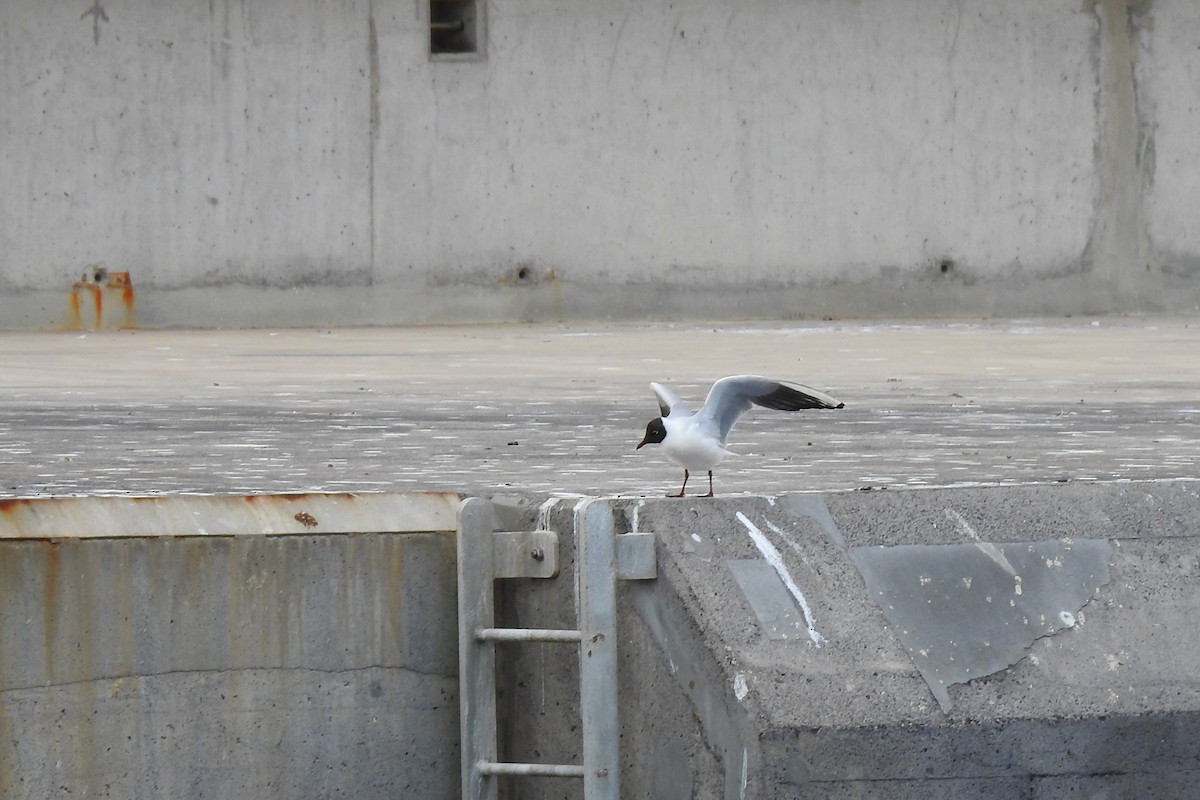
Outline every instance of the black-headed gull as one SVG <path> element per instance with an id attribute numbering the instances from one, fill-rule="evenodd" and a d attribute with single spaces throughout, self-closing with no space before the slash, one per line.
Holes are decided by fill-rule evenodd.
<path id="1" fill-rule="evenodd" d="M 684 481 L 679 493 L 670 497 L 683 497 L 691 470 L 707 471 L 709 480 L 708 498 L 713 496 L 712 470 L 730 452 L 725 448 L 728 434 L 737 420 L 754 405 L 776 410 L 791 411 L 806 409 L 838 409 L 845 405 L 828 395 L 805 386 L 777 381 L 757 376 L 740 375 L 722 378 L 713 385 L 702 408 L 694 414 L 673 391 L 658 383 L 650 383 L 658 399 L 662 416 L 647 424 L 645 436 L 635 449 L 651 444 L 660 444 L 666 455 L 685 469 Z"/>

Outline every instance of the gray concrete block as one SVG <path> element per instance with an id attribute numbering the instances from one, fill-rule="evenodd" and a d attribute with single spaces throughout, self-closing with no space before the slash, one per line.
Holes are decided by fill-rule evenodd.
<path id="1" fill-rule="evenodd" d="M 452 796 L 457 789 L 458 712 L 453 537 L 449 532 L 421 534 L 16 540 L 0 541 L 0 760 L 0 783 L 5 797 L 38 799 L 65 793 L 102 797 L 341 797 Z"/>
<path id="2" fill-rule="evenodd" d="M 1195 614 L 1199 500 L 1186 481 L 672 499 L 614 498 L 618 531 L 655 533 L 658 579 L 618 586 L 618 696 L 624 797 L 805 798 L 1050 797 L 1185 796 L 1200 764 L 1200 682 L 1195 675 L 1196 642 L 1186 635 Z M 63 791 L 118 797 L 453 796 L 459 784 L 453 537 L 449 533 L 0 540 L 0 742 L 0 783 L 12 797 L 36 798 Z M 1041 626 L 990 667 L 944 686 L 950 705 L 940 704 L 899 624 L 934 632 L 975 616 L 982 631 L 1005 617 L 977 604 L 938 605 L 962 579 L 992 568 L 1009 589 L 1016 574 L 1027 589 L 1011 607 L 1028 616 L 1063 589 L 1052 581 L 1078 548 L 1104 564 L 1080 564 L 1073 624 Z M 581 757 L 577 646 L 533 643 L 502 645 L 499 661 L 501 758 L 577 764 Z M 547 527 L 560 533 L 560 578 L 503 581 L 496 596 L 500 624 L 571 628 L 575 623 L 573 508 L 578 498 L 504 497 L 504 527 Z M 577 783 L 512 778 L 500 782 L 506 797 L 579 797 Z M 870 587 L 884 585 L 928 611 L 899 620 Z M 884 555 L 888 575 L 873 574 L 863 552 Z M 956 647 L 977 648 L 980 642 L 956 632 Z"/>
<path id="3" fill-rule="evenodd" d="M 1142 484 L 873 492 L 730 500 L 637 501 L 624 504 L 624 515 L 660 537 L 660 579 L 686 611 L 673 622 L 700 642 L 691 656 L 710 682 L 702 689 L 688 688 L 684 697 L 697 708 L 703 695 L 716 695 L 735 746 L 715 747 L 720 739 L 711 727 L 700 726 L 711 750 L 727 755 L 742 742 L 748 797 L 1034 797 L 1060 787 L 1077 792 L 1120 792 L 1133 785 L 1154 796 L 1170 796 L 1200 764 L 1196 727 L 1200 722 L 1200 683 L 1194 675 L 1195 641 L 1180 635 L 1196 612 L 1194 548 L 1200 507 L 1186 484 Z M 923 540 L 931 547 L 987 549 L 989 543 L 1078 541 L 1085 534 L 1103 536 L 1109 580 L 1090 587 L 1073 626 L 1031 640 L 996 671 L 948 688 L 954 708 L 942 711 L 884 611 L 872 599 L 853 559 L 853 545 L 903 549 Z M 793 586 L 803 594 L 820 641 L 773 638 L 729 566 L 762 556 L 746 523 L 771 539 Z M 743 779 L 738 765 L 725 758 L 714 762 L 728 785 Z M 653 638 L 661 649 L 666 638 L 660 623 Z M 915 570 L 936 568 L 933 559 Z M 937 569 L 957 570 L 952 560 Z M 925 624 L 939 625 L 936 611 Z M 644 651 L 629 658 L 650 659 Z"/>
<path id="4" fill-rule="evenodd" d="M 91 797 L 236 798 L 342 797 L 347 798 L 450 797 L 457 788 L 457 683 L 453 675 L 432 675 L 395 667 L 376 667 L 334 672 L 293 667 L 178 671 L 156 675 L 111 676 L 66 684 L 10 689 L 3 691 L 4 729 L 12 737 L 3 757 L 4 797 L 30 799 L 72 794 Z"/>

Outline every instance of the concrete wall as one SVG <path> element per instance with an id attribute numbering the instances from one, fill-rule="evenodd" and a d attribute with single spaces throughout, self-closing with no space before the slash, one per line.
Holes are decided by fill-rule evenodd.
<path id="1" fill-rule="evenodd" d="M 843 493 L 673 501 L 630 499 L 615 502 L 620 530 L 655 531 L 658 544 L 658 580 L 622 584 L 618 612 L 623 797 L 662 800 L 1000 798 L 1091 800 L 1112 797 L 1193 797 L 1200 763 L 1200 682 L 1195 675 L 1196 641 L 1183 635 L 1197 612 L 1196 481 L 1175 481 Z M 576 656 L 559 646 L 531 645 L 509 652 L 506 742 L 511 757 L 579 758 Z M 571 586 L 514 581 L 503 589 L 508 623 L 570 625 Z M 945 685 L 950 703 L 938 705 L 927 647 L 947 664 L 1003 656 L 968 679 Z M 539 799 L 581 797 L 570 785 L 515 779 L 506 796 Z M 918 557 L 882 583 L 864 567 L 872 559 L 904 558 L 915 551 Z M 1100 555 L 1079 596 L 1066 605 L 1073 564 L 1090 557 Z M 924 612 L 899 624 L 893 610 L 908 600 Z M 1070 613 L 1070 624 L 1047 633 L 1038 619 Z M 565 501 L 548 515 L 556 529 L 569 523 Z M 736 576 L 746 565 L 760 567 L 749 584 Z M 911 634 L 929 634 L 919 649 L 910 645 Z M 564 570 L 573 552 L 566 541 Z"/>
<path id="2" fill-rule="evenodd" d="M 335 798 L 454 797 L 458 790 L 458 694 L 453 531 L 350 534 L 339 530 L 322 498 L 259 498 L 253 504 L 236 497 L 221 510 L 208 498 L 178 498 L 166 503 L 215 533 L 240 527 L 246 535 L 141 536 L 107 532 L 96 538 L 8 538 L 7 524 L 58 518 L 83 534 L 93 530 L 86 519 L 57 514 L 68 501 L 4 502 L 0 517 L 0 796 L 21 800 L 64 796 L 123 798 Z M 329 533 L 268 536 L 243 509 L 292 509 L 294 502 L 309 510 L 300 527 Z M 148 500 L 128 515 L 127 501 L 117 497 L 87 504 L 101 521 L 124 516 L 130 527 L 155 518 L 160 504 Z M 402 495 L 380 512 L 392 512 L 392 528 L 408 527 Z M 368 514 L 358 514 L 363 531 L 383 528 Z"/>
<path id="3" fill-rule="evenodd" d="M 1200 305 L 1200 239 L 1190 214 L 1199 202 L 1196 84 L 1200 74 L 1200 12 L 1190 0 L 922 0 L 691 2 L 669 5 L 610 0 L 583 5 L 552 0 L 488 5 L 486 60 L 435 62 L 428 57 L 428 5 L 421 0 L 64 4 L 17 0 L 0 7 L 0 329 L 57 325 L 300 325 L 596 317 L 762 317 L 1191 310 Z M 130 273 L 135 296 L 103 295 L 99 315 L 87 285 L 70 305 L 73 283 L 93 265 Z"/>
<path id="4" fill-rule="evenodd" d="M 1200 761 L 1200 693 L 1194 636 L 1199 502 L 1195 480 L 672 499 L 627 498 L 613 502 L 618 530 L 655 533 L 658 579 L 622 582 L 618 591 L 618 672 L 622 797 L 685 800 L 1008 798 L 1192 797 Z M 336 521 L 337 508 L 356 510 L 362 531 L 406 526 L 406 508 L 445 506 L 449 497 L 355 496 L 296 495 L 271 498 L 177 498 L 143 501 L 146 515 L 209 526 L 207 535 L 54 537 L 46 532 L 54 517 L 85 531 L 72 509 L 84 508 L 109 521 L 132 506 L 126 498 L 0 502 L 0 795 L 23 800 L 56 796 L 189 798 L 456 797 L 460 788 L 454 542 L 451 532 L 359 533 Z M 498 653 L 501 759 L 569 763 L 581 760 L 577 646 L 535 643 L 506 645 Z M 560 533 L 560 579 L 506 581 L 496 591 L 499 625 L 575 627 L 573 500 L 530 496 L 500 500 L 504 529 L 547 526 Z M 502 798 L 580 798 L 580 782 L 512 778 L 501 781 Z M 221 535 L 255 518 L 235 511 L 262 506 L 281 512 L 251 535 Z M 948 663 L 992 661 L 994 665 L 939 683 Z M 913 600 L 920 613 L 898 622 L 894 608 Z M 311 532 L 267 536 L 294 522 Z"/>

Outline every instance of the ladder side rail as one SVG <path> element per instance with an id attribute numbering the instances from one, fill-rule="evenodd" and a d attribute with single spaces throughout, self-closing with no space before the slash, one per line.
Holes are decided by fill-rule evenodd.
<path id="1" fill-rule="evenodd" d="M 492 511 L 489 501 L 479 498 L 471 498 L 464 501 L 459 510 L 456 547 L 458 572 L 460 733 L 462 764 L 462 800 L 497 800 L 497 780 L 491 779 L 480 769 L 480 765 L 496 761 L 498 756 L 497 729 L 495 644 L 477 640 L 477 630 L 494 627 L 495 616 L 493 582 L 494 570 Z"/>
<path id="2" fill-rule="evenodd" d="M 578 549 L 576 574 L 580 636 L 580 690 L 583 736 L 584 800 L 618 800 L 620 788 L 619 734 L 617 679 L 616 596 L 617 566 L 616 541 L 612 509 L 606 500 L 592 500 L 581 503 L 576 509 L 576 523 Z"/>

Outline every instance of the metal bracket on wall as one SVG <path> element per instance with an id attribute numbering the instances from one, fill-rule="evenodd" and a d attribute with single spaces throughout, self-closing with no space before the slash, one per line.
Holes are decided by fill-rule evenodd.
<path id="1" fill-rule="evenodd" d="M 548 530 L 497 532 L 492 503 L 473 497 L 460 505 L 457 536 L 463 800 L 496 800 L 498 775 L 582 777 L 585 800 L 616 800 L 620 795 L 616 633 L 616 580 L 652 579 L 657 577 L 653 533 L 615 535 L 611 505 L 605 500 L 587 500 L 575 508 L 577 546 L 576 569 L 578 630 L 495 627 L 494 579 L 544 579 L 556 577 L 559 569 L 558 533 Z M 495 643 L 513 641 L 569 642 L 579 645 L 581 716 L 583 723 L 583 765 L 498 762 Z"/>

